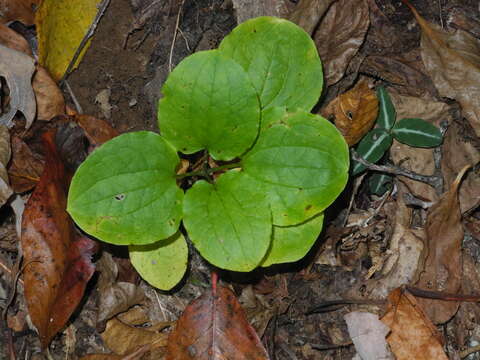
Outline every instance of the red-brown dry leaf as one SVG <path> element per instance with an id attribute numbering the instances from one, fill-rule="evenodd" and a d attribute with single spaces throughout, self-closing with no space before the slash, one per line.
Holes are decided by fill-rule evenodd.
<path id="1" fill-rule="evenodd" d="M 90 259 L 96 249 L 96 243 L 88 238 L 78 236 L 71 220 L 66 211 L 66 198 L 70 177 L 67 173 L 54 143 L 55 131 L 51 131 L 43 135 L 46 156 L 45 169 L 38 184 L 26 205 L 22 221 L 22 232 L 21 243 L 24 259 L 24 293 L 30 317 L 39 333 L 41 344 L 45 348 L 58 331 L 62 329 L 81 300 L 87 283 L 95 269 Z"/>
<path id="2" fill-rule="evenodd" d="M 438 291 L 450 293 L 458 293 L 461 287 L 462 277 L 462 243 L 464 236 L 464 231 L 461 222 L 461 214 L 458 199 L 458 188 L 463 175 L 469 167 L 465 167 L 458 175 L 448 191 L 428 210 L 425 228 L 427 235 L 426 257 L 424 270 L 420 275 L 417 287 L 431 291 Z M 446 322 L 455 314 L 458 309 L 459 302 L 429 299 L 418 299 L 418 302 L 422 305 L 432 322 L 437 324 Z"/>
<path id="3" fill-rule="evenodd" d="M 461 30 L 457 30 L 453 32 L 448 32 L 436 25 L 426 22 L 407 1 L 403 0 L 411 9 L 422 30 L 421 41 L 422 56 L 425 67 L 441 96 L 455 99 L 462 105 L 463 115 L 467 118 L 478 137 L 480 134 L 480 40 L 468 33 Z"/>
<path id="4" fill-rule="evenodd" d="M 349 146 L 352 146 L 362 139 L 365 134 L 371 129 L 375 122 L 378 112 L 378 100 L 374 91 L 370 89 L 367 81 L 360 81 L 354 88 L 342 94 L 330 102 L 321 113 L 325 118 L 334 118 L 335 125 L 341 132 Z"/>
<path id="5" fill-rule="evenodd" d="M 320 23 L 319 27 L 315 34 L 314 40 L 317 46 L 324 68 L 324 74 L 326 82 L 329 86 L 339 81 L 343 76 L 350 62 L 363 43 L 369 24 L 369 9 L 366 0 L 339 0 L 332 4 L 325 16 Z M 355 9 L 355 11 L 346 11 L 346 9 Z"/>
<path id="6" fill-rule="evenodd" d="M 392 330 L 387 337 L 387 341 L 397 360 L 448 360 L 448 358 L 443 350 L 442 342 L 442 338 L 417 301 L 415 297 L 399 288 L 397 288 L 389 294 L 388 298 L 389 302 L 387 312 L 381 320 Z"/>
<path id="7" fill-rule="evenodd" d="M 12 159 L 8 170 L 12 188 L 13 188 L 16 193 L 23 193 L 32 189 L 33 189 L 40 179 L 44 166 L 43 158 L 39 155 L 34 153 L 24 141 L 17 136 L 13 135 L 11 140 L 12 152 Z"/>
<path id="8" fill-rule="evenodd" d="M 3 9 L 0 13 L 0 22 L 4 24 L 13 21 L 19 21 L 28 26 L 34 24 L 34 11 L 39 4 L 41 0 L 0 0 L 0 9 Z"/>
<path id="9" fill-rule="evenodd" d="M 119 135 L 119 132 L 115 129 L 107 122 L 104 120 L 99 119 L 93 116 L 87 115 L 75 114 L 74 119 L 85 132 L 86 135 L 92 146 L 98 146 L 111 139 Z"/>
<path id="10" fill-rule="evenodd" d="M 184 312 L 177 322 L 177 326 L 169 336 L 167 350 L 167 360 L 185 360 L 190 359 L 203 360 L 220 359 L 239 360 L 263 360 L 268 359 L 268 355 L 258 336 L 246 319 L 245 314 L 232 291 L 224 287 L 217 286 L 216 293 L 209 291 L 188 305 Z"/>

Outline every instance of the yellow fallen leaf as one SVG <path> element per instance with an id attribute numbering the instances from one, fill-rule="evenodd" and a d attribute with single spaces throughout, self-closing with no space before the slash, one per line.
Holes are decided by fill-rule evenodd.
<path id="1" fill-rule="evenodd" d="M 64 74 L 79 45 L 86 34 L 95 18 L 98 11 L 97 6 L 102 0 L 44 0 L 35 15 L 35 19 L 38 41 L 39 63 L 46 68 L 56 81 L 60 80 Z M 90 39 L 83 49 L 75 64 L 74 68 L 77 67 L 90 43 Z"/>

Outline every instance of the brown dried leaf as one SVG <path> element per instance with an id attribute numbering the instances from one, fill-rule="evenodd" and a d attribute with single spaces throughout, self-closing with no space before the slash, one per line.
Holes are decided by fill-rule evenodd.
<path id="1" fill-rule="evenodd" d="M 56 116 L 65 114 L 65 102 L 63 94 L 56 83 L 51 77 L 49 73 L 42 66 L 37 66 L 37 70 L 33 78 L 32 85 L 35 95 L 37 103 L 37 120 L 49 120 Z"/>
<path id="2" fill-rule="evenodd" d="M 11 156 L 10 139 L 10 135 L 8 130 L 6 126 L 0 125 L 0 207 L 4 205 L 8 199 L 9 199 L 13 192 L 9 184 L 9 180 L 7 170 L 6 168 Z"/>
<path id="3" fill-rule="evenodd" d="M 34 10 L 40 2 L 40 0 L 0 0 L 0 7 L 2 10 L 0 13 L 0 22 L 4 24 L 13 21 L 19 21 L 28 26 L 34 24 Z"/>
<path id="4" fill-rule="evenodd" d="M 295 23 L 304 29 L 308 33 L 312 35 L 320 20 L 326 12 L 332 3 L 338 0 L 301 0 L 290 15 L 289 20 Z"/>
<path id="5" fill-rule="evenodd" d="M 214 358 L 236 360 L 267 360 L 268 356 L 258 336 L 247 321 L 243 310 L 232 291 L 224 287 L 217 286 L 216 293 L 209 291 L 188 305 L 184 312 L 177 322 L 175 330 L 171 332 L 168 340 L 167 355 L 167 360 L 175 360 L 192 359 L 205 360 Z"/>
<path id="6" fill-rule="evenodd" d="M 468 125 L 464 123 L 453 122 L 445 134 L 442 149 L 442 160 L 441 165 L 442 173 L 447 184 L 452 183 L 460 170 L 467 165 L 476 165 L 480 160 L 480 142 Z M 480 177 L 477 171 L 470 171 L 463 181 L 459 191 L 459 199 L 461 212 L 463 213 L 480 205 Z"/>
<path id="7" fill-rule="evenodd" d="M 461 30 L 448 32 L 436 25 L 426 22 L 410 4 L 409 6 L 422 29 L 421 44 L 422 56 L 425 67 L 441 96 L 455 99 L 461 104 L 464 116 L 470 123 L 476 134 L 480 137 L 480 41 L 468 33 Z"/>
<path id="8" fill-rule="evenodd" d="M 26 128 L 28 129 L 34 120 L 36 111 L 36 104 L 33 89 L 32 91 L 31 80 L 35 69 L 34 60 L 30 56 L 0 44 L 0 75 L 4 77 L 9 87 L 10 93 L 10 108 L 8 112 L 0 117 L 0 124 L 9 127 L 13 126 L 13 119 L 18 110 L 22 112 L 26 119 Z"/>
<path id="9" fill-rule="evenodd" d="M 24 141 L 15 135 L 12 138 L 12 160 L 8 170 L 12 186 L 12 187 L 16 193 L 23 193 L 32 189 L 33 189 L 38 182 L 43 171 L 44 165 L 44 161 L 42 157 L 34 153 Z"/>
<path id="10" fill-rule="evenodd" d="M 371 129 L 375 122 L 378 111 L 378 100 L 374 91 L 370 89 L 367 81 L 359 81 L 354 88 L 339 96 L 330 102 L 320 114 L 329 119 L 333 117 L 336 126 L 345 138 L 349 146 L 352 146 L 362 139 L 365 134 Z"/>
<path id="11" fill-rule="evenodd" d="M 359 49 L 363 42 L 369 25 L 369 9 L 366 0 L 339 0 L 332 5 L 321 22 L 318 29 L 315 33 L 314 39 L 324 66 L 324 74 L 327 85 L 331 85 L 339 81 L 343 76 L 350 62 Z M 353 11 L 346 11 L 346 9 L 356 9 Z"/>
<path id="12" fill-rule="evenodd" d="M 269 16 L 284 17 L 293 9 L 293 5 L 291 1 L 287 0 L 232 0 L 235 13 L 238 25 L 239 24 L 247 20 L 255 17 L 264 16 Z"/>
<path id="13" fill-rule="evenodd" d="M 430 291 L 441 291 L 451 293 L 456 293 L 461 289 L 462 273 L 462 243 L 464 236 L 464 231 L 461 222 L 461 216 L 458 199 L 458 189 L 463 175 L 469 167 L 465 167 L 458 175 L 448 191 L 428 210 L 425 229 L 427 234 L 427 250 L 424 270 L 420 275 L 417 286 Z M 458 302 L 429 299 L 417 299 L 435 324 L 447 322 L 455 314 L 458 308 Z"/>
<path id="14" fill-rule="evenodd" d="M 96 243 L 89 239 L 77 235 L 72 221 L 66 211 L 66 194 L 70 179 L 54 143 L 55 131 L 46 133 L 43 137 L 46 155 L 46 166 L 41 178 L 32 195 L 28 201 L 23 215 L 21 244 L 25 263 L 24 276 L 24 293 L 30 317 L 39 334 L 42 345 L 45 348 L 56 333 L 64 326 L 82 298 L 85 287 L 95 269 L 90 258 L 95 251 Z"/>
<path id="15" fill-rule="evenodd" d="M 32 56 L 32 52 L 30 46 L 25 38 L 4 24 L 0 24 L 0 44 L 1 44 L 10 48 L 26 54 Z"/>
<path id="16" fill-rule="evenodd" d="M 391 329 L 391 333 L 387 337 L 387 341 L 397 360 L 429 360 L 433 359 L 440 360 L 448 360 L 448 358 L 443 350 L 442 342 L 442 338 L 440 334 L 417 302 L 414 296 L 398 288 L 390 293 L 388 297 L 389 303 L 387 312 L 381 320 Z"/>
<path id="17" fill-rule="evenodd" d="M 90 142 L 92 146 L 98 146 L 111 139 L 119 135 L 119 132 L 111 126 L 108 122 L 89 115 L 75 114 L 73 118 L 85 132 L 85 134 Z"/>

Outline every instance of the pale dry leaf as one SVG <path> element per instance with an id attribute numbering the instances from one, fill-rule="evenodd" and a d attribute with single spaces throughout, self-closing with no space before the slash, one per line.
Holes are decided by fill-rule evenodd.
<path id="1" fill-rule="evenodd" d="M 385 338 L 390 331 L 390 329 L 384 323 L 380 321 L 377 314 L 365 312 L 355 311 L 344 315 L 344 319 L 347 324 L 348 331 L 357 352 L 362 360 L 393 360 L 394 358 L 389 349 Z"/>
<path id="2" fill-rule="evenodd" d="M 13 126 L 13 119 L 18 110 L 22 112 L 26 119 L 26 128 L 28 129 L 34 120 L 36 111 L 36 105 L 34 93 L 32 88 L 31 81 L 35 68 L 34 60 L 30 56 L 2 45 L 0 45 L 0 75 L 4 77 L 9 87 L 10 93 L 10 108 L 8 112 L 0 117 L 0 124 L 9 127 Z"/>
<path id="3" fill-rule="evenodd" d="M 462 243 L 464 236 L 464 231 L 461 222 L 461 214 L 458 199 L 458 189 L 462 178 L 469 165 L 461 171 L 447 192 L 428 210 L 425 230 L 427 235 L 426 250 L 426 257 L 424 269 L 416 286 L 431 291 L 438 291 L 450 293 L 458 293 L 461 287 L 462 277 Z M 459 302 L 419 298 L 418 302 L 422 305 L 432 321 L 437 324 L 444 323 L 451 319 L 458 309 Z"/>
<path id="4" fill-rule="evenodd" d="M 391 94 L 392 101 L 395 107 L 397 114 L 397 121 L 403 118 L 419 118 L 438 126 L 443 122 L 448 124 L 451 120 L 451 116 L 449 112 L 449 106 L 445 103 L 414 97 Z M 433 152 L 433 148 L 417 148 L 406 145 L 394 140 L 390 150 L 391 158 L 396 166 L 400 166 L 406 169 L 422 175 L 433 175 L 435 171 Z M 405 183 L 411 193 L 416 197 L 425 201 L 432 202 L 436 201 L 438 198 L 433 187 L 427 184 L 404 177 L 398 177 L 404 183 Z"/>
<path id="5" fill-rule="evenodd" d="M 432 79 L 441 96 L 455 99 L 461 104 L 464 117 L 469 121 L 476 134 L 480 137 L 480 40 L 465 31 L 459 30 L 448 32 L 436 25 L 425 21 L 411 5 L 410 7 L 422 30 L 421 43 L 422 57 L 426 70 Z"/>
<path id="6" fill-rule="evenodd" d="M 293 9 L 294 5 L 291 1 L 287 0 L 233 0 L 233 6 L 238 24 L 242 23 L 247 20 L 253 18 L 261 16 L 269 16 L 284 17 Z"/>
<path id="7" fill-rule="evenodd" d="M 329 86 L 339 81 L 343 76 L 350 62 L 363 43 L 367 31 L 369 26 L 369 9 L 366 0 L 339 0 L 333 3 L 321 21 L 318 29 L 315 33 L 314 39 L 324 66 L 324 74 L 326 82 Z M 346 9 L 355 9 L 355 11 L 346 11 Z"/>
<path id="8" fill-rule="evenodd" d="M 332 3 L 338 0 L 301 0 L 289 16 L 289 20 L 295 23 L 304 29 L 308 33 L 312 35 L 320 20 L 326 12 Z"/>
<path id="9" fill-rule="evenodd" d="M 9 180 L 7 170 L 6 168 L 11 156 L 10 139 L 10 135 L 7 127 L 3 125 L 0 125 L 0 207 L 3 206 L 13 193 L 13 192 L 9 184 Z"/>
<path id="10" fill-rule="evenodd" d="M 418 360 L 448 360 L 442 345 L 442 338 L 421 307 L 417 302 L 415 297 L 399 288 L 393 291 L 388 297 L 389 303 L 387 312 L 381 320 L 384 323 L 391 329 L 391 333 L 387 337 L 387 341 L 397 360 L 409 360 L 413 359 Z"/>

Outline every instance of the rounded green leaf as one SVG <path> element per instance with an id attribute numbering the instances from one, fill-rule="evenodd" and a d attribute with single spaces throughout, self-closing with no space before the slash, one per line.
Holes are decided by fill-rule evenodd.
<path id="1" fill-rule="evenodd" d="M 381 196 L 387 191 L 391 188 L 393 179 L 393 177 L 389 175 L 381 173 L 373 173 L 369 180 L 369 185 L 370 191 L 371 193 L 376 195 Z"/>
<path id="2" fill-rule="evenodd" d="M 144 245 L 129 245 L 129 251 L 131 263 L 141 276 L 145 280 L 151 285 L 162 290 L 169 290 L 179 283 L 186 271 L 188 260 L 188 247 L 184 237 L 179 231 L 176 234 L 165 240 L 162 240 L 152 244 Z"/>
<path id="3" fill-rule="evenodd" d="M 267 194 L 273 214 L 273 221 L 275 225 L 286 226 L 299 224 L 321 212 L 332 203 L 345 187 L 348 178 L 349 160 L 348 147 L 344 139 L 335 126 L 322 117 L 303 112 L 297 112 L 286 116 L 270 124 L 262 131 L 256 144 L 245 156 L 242 162 L 245 174 Z"/>
<path id="4" fill-rule="evenodd" d="M 270 245 L 272 226 L 270 209 L 263 193 L 254 185 L 246 181 L 243 172 L 229 171 L 218 178 L 214 185 L 201 180 L 186 192 L 184 203 L 184 224 L 193 243 L 203 257 L 215 266 L 225 269 L 236 271 L 250 271 L 259 265 Z"/>
<path id="5" fill-rule="evenodd" d="M 175 171 L 179 159 L 174 148 L 159 135 L 151 132 L 144 131 L 124 134 L 109 141 L 94 151 L 78 169 L 72 180 L 68 196 L 68 206 L 67 210 L 77 224 L 86 232 L 106 242 L 122 245 L 133 244 L 148 244 L 167 238 L 177 231 L 181 220 L 183 192 L 176 184 Z"/>
<path id="6" fill-rule="evenodd" d="M 310 111 L 319 99 L 323 84 L 322 65 L 315 45 L 311 38 L 303 29 L 291 22 L 283 19 L 272 17 L 259 17 L 247 21 L 236 27 L 228 36 L 224 38 L 219 47 L 220 51 L 240 64 L 248 73 L 260 97 L 260 102 L 263 109 L 274 106 L 286 106 L 289 111 L 296 109 Z"/>
<path id="7" fill-rule="evenodd" d="M 395 139 L 402 143 L 415 147 L 436 147 L 441 144 L 443 139 L 440 130 L 432 124 L 424 120 L 416 118 L 405 118 L 396 123 L 392 131 Z"/>
<path id="8" fill-rule="evenodd" d="M 230 160 L 242 154 L 252 145 L 258 133 L 260 122 L 260 106 L 256 92 L 243 68 L 231 59 L 224 56 L 217 50 L 212 50 L 194 54 L 184 59 L 169 76 L 162 89 L 164 97 L 159 101 L 158 116 L 161 134 L 180 151 L 187 154 L 206 149 L 215 160 Z"/>
<path id="9" fill-rule="evenodd" d="M 388 132 L 383 129 L 373 129 L 361 140 L 356 150 L 358 154 L 365 160 L 371 163 L 375 163 L 382 158 L 385 152 L 389 149 L 392 144 L 393 138 Z M 352 171 L 353 175 L 357 175 L 367 168 L 359 162 L 354 162 Z"/>
<path id="10" fill-rule="evenodd" d="M 305 223 L 298 225 L 286 227 L 273 226 L 273 230 L 272 243 L 262 263 L 261 267 L 266 267 L 275 264 L 298 261 L 304 257 L 312 247 L 321 232 L 323 223 L 324 216 L 323 213 L 309 220 Z"/>
<path id="11" fill-rule="evenodd" d="M 379 100 L 379 112 L 377 120 L 377 126 L 384 129 L 389 130 L 393 127 L 396 119 L 396 111 L 394 107 L 390 97 L 388 93 L 384 87 L 380 86 L 377 90 L 377 96 Z"/>

